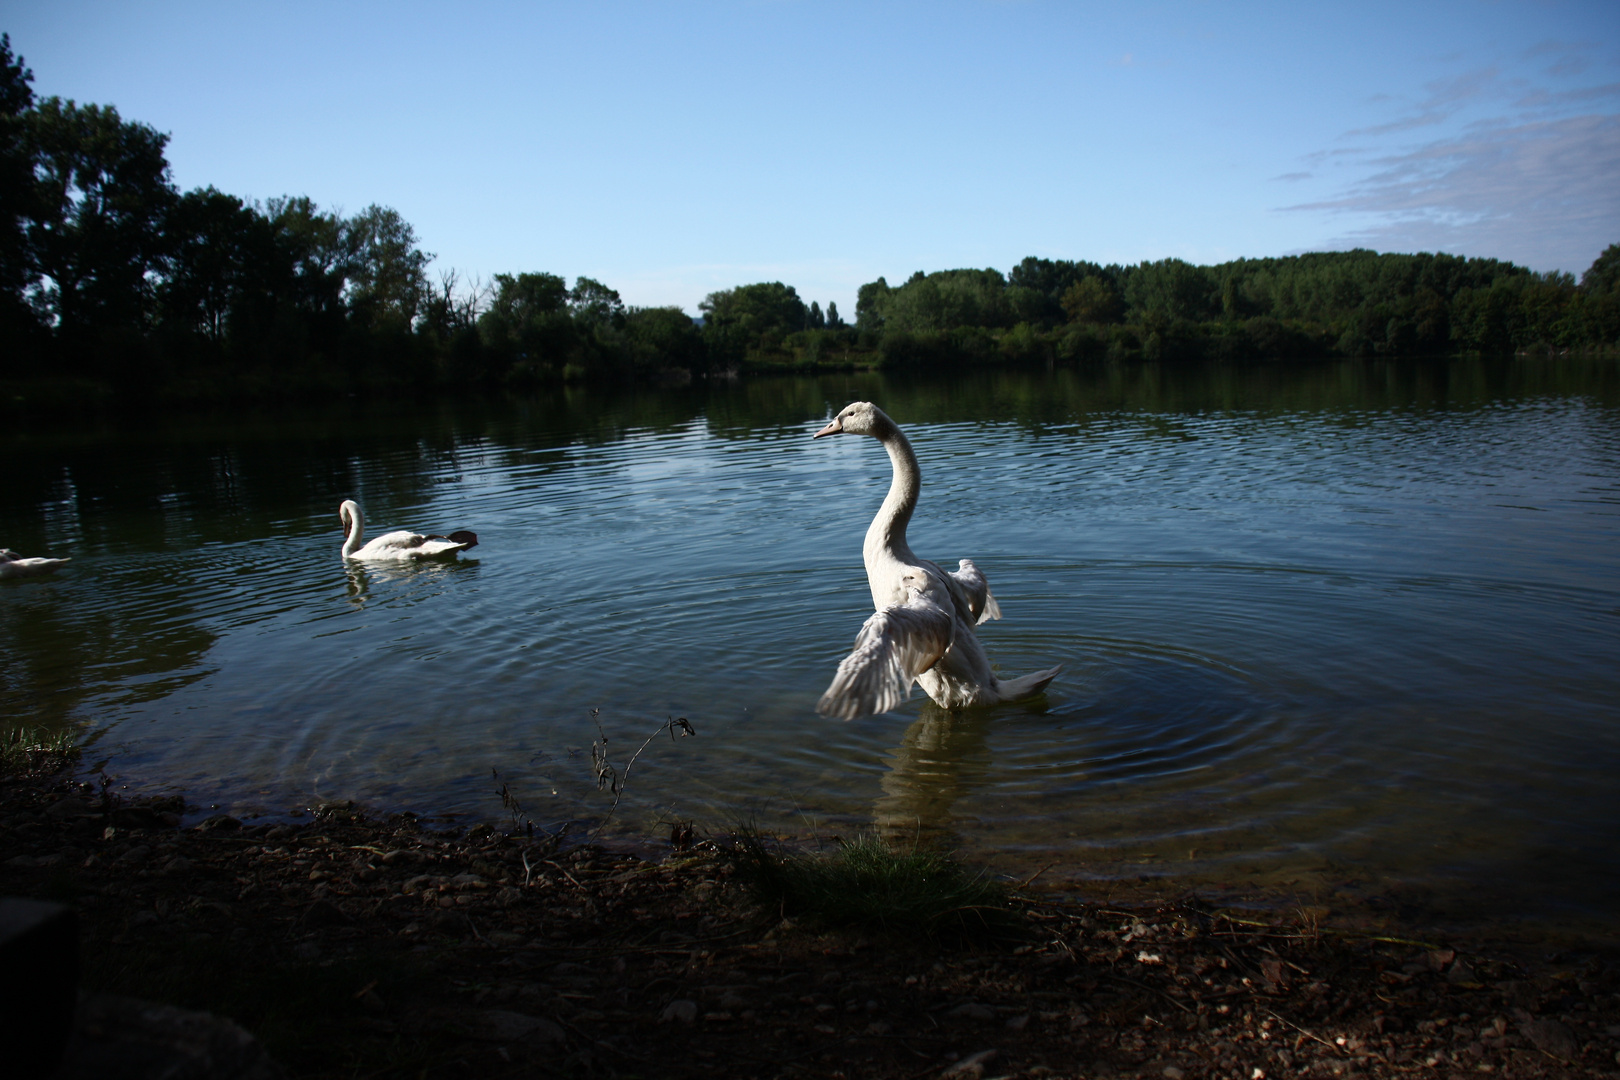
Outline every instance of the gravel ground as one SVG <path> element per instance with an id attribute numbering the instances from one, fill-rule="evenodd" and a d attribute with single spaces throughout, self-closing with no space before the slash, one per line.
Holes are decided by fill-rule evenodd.
<path id="1" fill-rule="evenodd" d="M 434 832 L 409 815 L 371 821 L 353 808 L 329 808 L 307 824 L 248 825 L 221 817 L 182 830 L 178 798 L 125 804 L 57 771 L 0 779 L 0 893 L 62 901 L 79 912 L 82 986 L 88 1002 L 133 998 L 226 1016 L 253 1035 L 286 1076 L 319 1077 L 1149 1077 L 1620 1077 L 1620 956 L 1600 944 L 1476 938 L 1429 939 L 1415 931 L 1345 929 L 1324 909 L 1270 921 L 1181 898 L 1112 906 L 1026 884 L 1011 900 L 1028 930 L 1022 938 L 978 946 L 820 930 L 771 917 L 751 904 L 712 843 L 654 861 L 591 847 L 564 852 L 482 828 L 460 836 Z"/>

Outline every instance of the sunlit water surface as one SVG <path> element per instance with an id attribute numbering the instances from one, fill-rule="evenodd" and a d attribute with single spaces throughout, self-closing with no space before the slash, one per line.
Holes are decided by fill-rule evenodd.
<path id="1" fill-rule="evenodd" d="M 1366 900 L 1420 912 L 1601 921 L 1620 908 L 1620 387 L 1613 363 L 1463 362 L 1238 368 L 1133 368 L 910 381 L 872 375 L 772 380 L 615 396 L 580 390 L 498 405 L 327 411 L 65 429 L 34 424 L 4 436 L 8 480 L 0 496 L 0 545 L 74 559 L 56 578 L 0 586 L 0 709 L 13 722 L 89 732 L 88 761 L 136 788 L 181 790 L 201 812 L 280 815 L 327 800 L 508 823 L 495 789 L 506 783 L 538 827 L 588 834 L 613 804 L 594 784 L 589 746 L 603 734 L 619 771 L 669 716 L 689 717 L 697 737 L 655 739 L 637 758 L 606 834 L 653 838 L 677 819 L 717 832 L 742 819 L 801 836 L 874 828 L 897 836 L 942 836 L 978 862 L 1113 888 L 1148 879 L 1215 889 L 1266 888 L 1322 904 Z M 1042 700 L 990 711 L 945 715 L 918 694 L 900 711 L 845 724 L 818 718 L 813 706 L 870 608 L 859 547 L 888 482 L 888 459 L 871 438 L 809 439 L 831 411 L 858 397 L 877 401 L 906 428 L 920 458 L 925 484 L 910 539 L 923 558 L 972 557 L 988 576 L 1006 617 L 981 629 L 991 656 L 1009 676 L 1060 662 L 1066 669 Z M 336 505 L 349 496 L 366 506 L 370 531 L 475 529 L 481 546 L 456 564 L 344 566 Z"/>

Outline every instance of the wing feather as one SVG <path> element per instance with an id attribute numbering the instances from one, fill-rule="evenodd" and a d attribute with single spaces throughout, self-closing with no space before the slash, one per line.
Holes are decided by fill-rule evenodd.
<path id="1" fill-rule="evenodd" d="M 851 653 L 841 662 L 833 679 L 817 705 L 819 714 L 847 720 L 892 709 L 905 702 L 918 675 L 932 667 L 951 645 L 953 618 L 943 607 L 913 587 L 905 603 L 884 608 L 865 620 Z"/>
<path id="2" fill-rule="evenodd" d="M 970 559 L 959 559 L 959 570 L 949 572 L 949 577 L 965 592 L 974 625 L 981 624 L 988 620 L 1002 618 L 999 605 L 991 593 L 985 576 Z"/>

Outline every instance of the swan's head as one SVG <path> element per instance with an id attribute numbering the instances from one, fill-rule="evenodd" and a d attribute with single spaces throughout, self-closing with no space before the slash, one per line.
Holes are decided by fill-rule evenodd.
<path id="1" fill-rule="evenodd" d="M 344 529 L 345 539 L 351 534 L 354 523 L 360 515 L 360 507 L 352 500 L 345 500 L 340 505 L 339 517 Z"/>
<path id="2" fill-rule="evenodd" d="M 869 402 L 862 401 L 852 403 L 839 412 L 832 421 L 815 434 L 813 438 L 842 433 L 864 434 L 881 437 L 886 430 L 896 428 L 893 422 L 881 409 Z"/>

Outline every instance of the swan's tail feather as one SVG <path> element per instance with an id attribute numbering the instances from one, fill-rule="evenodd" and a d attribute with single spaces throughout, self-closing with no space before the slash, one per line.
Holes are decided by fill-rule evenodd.
<path id="1" fill-rule="evenodd" d="M 1001 701 L 1014 701 L 1032 696 L 1042 691 L 1062 670 L 1062 664 L 1051 668 L 1014 679 L 997 682 L 997 690 Z"/>

